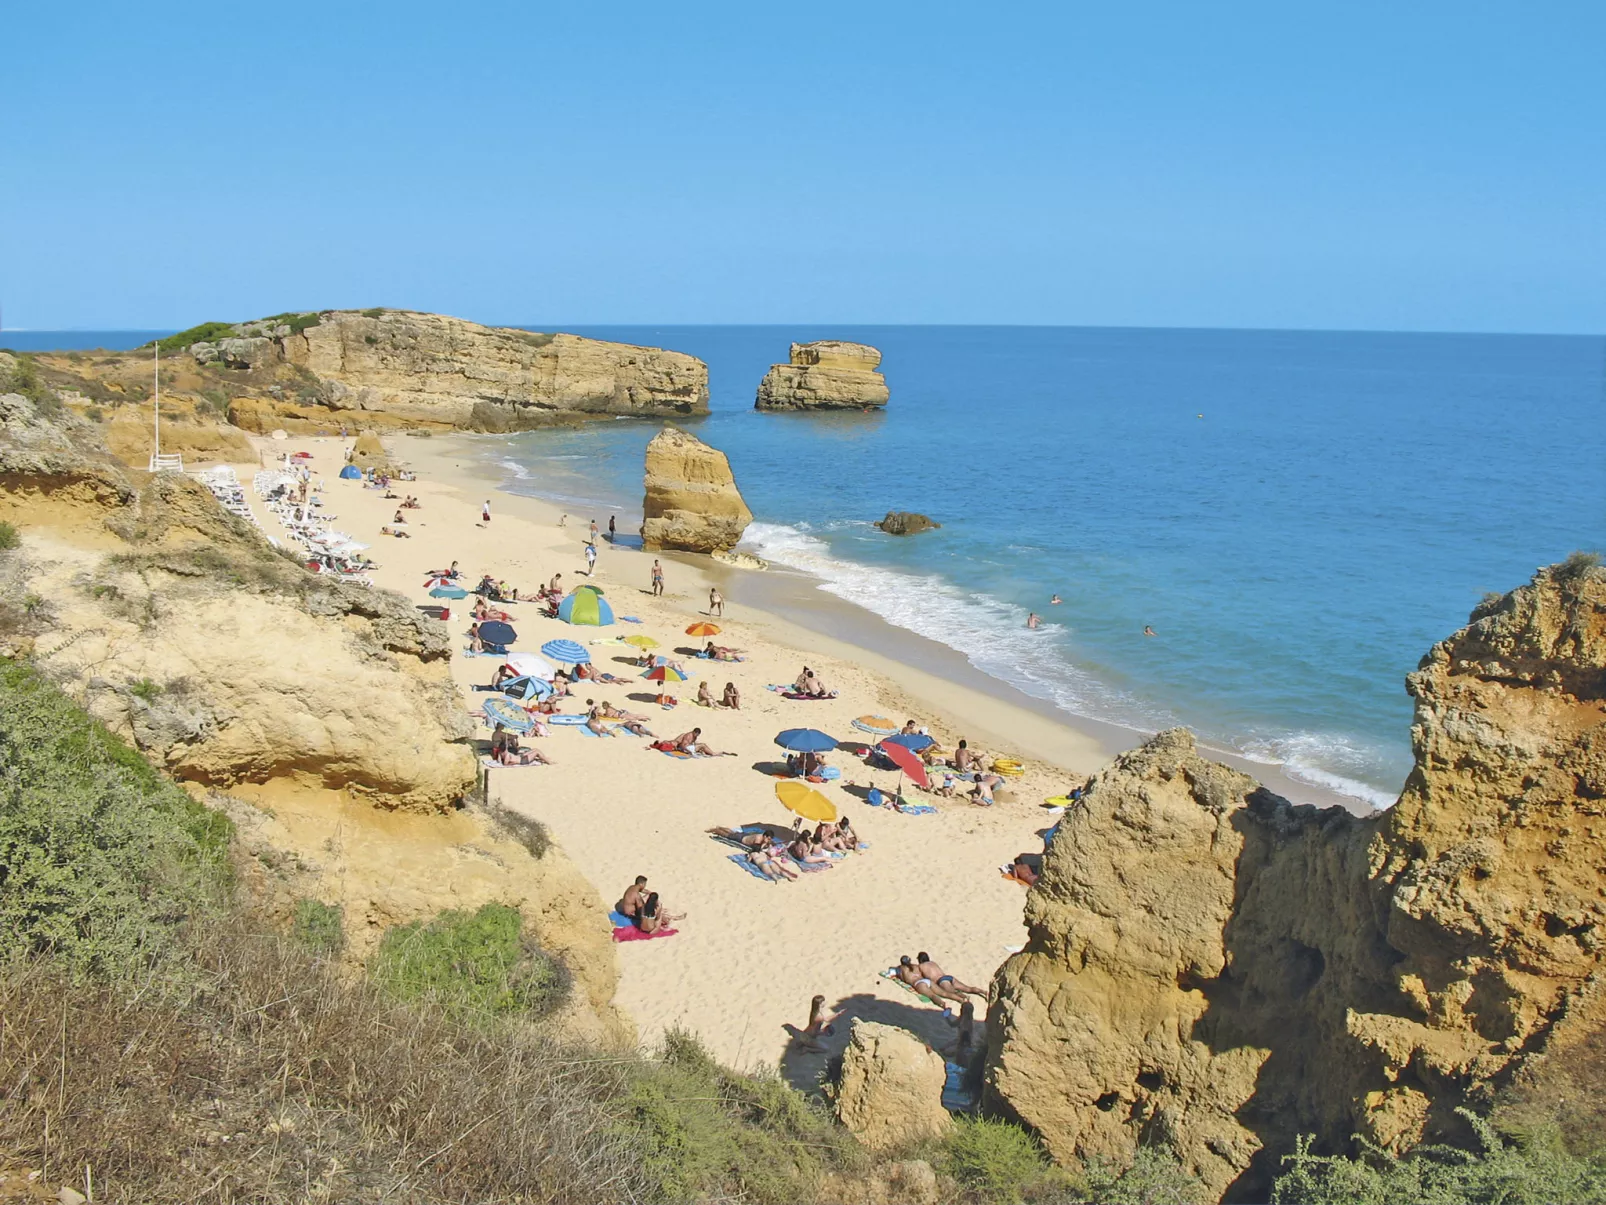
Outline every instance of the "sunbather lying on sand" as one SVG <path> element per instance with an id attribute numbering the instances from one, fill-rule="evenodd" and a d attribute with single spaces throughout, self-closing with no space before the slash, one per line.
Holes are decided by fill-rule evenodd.
<path id="1" fill-rule="evenodd" d="M 1005 874 L 1028 886 L 1034 885 L 1040 876 L 1041 856 L 1025 852 L 1017 855 L 1011 864 L 1001 868 Z"/>
<path id="2" fill-rule="evenodd" d="M 600 735 L 614 736 L 618 734 L 612 730 L 602 726 L 601 721 L 606 720 L 616 721 L 619 727 L 635 735 L 653 737 L 652 733 L 645 727 L 646 717 L 622 711 L 606 701 L 599 702 L 587 699 L 588 717 L 586 727 Z"/>
<path id="3" fill-rule="evenodd" d="M 916 964 L 921 974 L 927 977 L 938 987 L 945 987 L 951 991 L 986 998 L 987 994 L 985 990 L 957 981 L 954 976 L 948 974 L 930 958 L 929 954 L 922 951 L 916 955 Z"/>
<path id="4" fill-rule="evenodd" d="M 799 876 L 778 856 L 784 851 L 784 846 L 778 843 L 766 841 L 750 849 L 746 860 L 768 878 L 776 882 L 783 878 L 795 881 Z"/>
<path id="5" fill-rule="evenodd" d="M 699 726 L 675 738 L 674 747 L 679 751 L 707 757 L 736 756 L 734 752 L 722 752 L 713 750 L 709 745 L 701 741 L 701 730 Z"/>
<path id="6" fill-rule="evenodd" d="M 731 648 L 726 646 L 718 646 L 709 640 L 704 651 L 704 656 L 710 659 L 721 661 L 744 661 L 743 650 Z"/>
<path id="7" fill-rule="evenodd" d="M 787 848 L 788 854 L 795 860 L 801 863 L 822 864 L 830 864 L 833 860 L 829 852 L 809 834 L 800 833 Z"/>
<path id="8" fill-rule="evenodd" d="M 897 967 L 892 968 L 896 977 L 920 994 L 934 1000 L 945 1000 L 963 1004 L 965 999 L 964 995 L 945 986 L 938 986 L 929 976 L 924 974 L 908 955 L 903 955 Z"/>

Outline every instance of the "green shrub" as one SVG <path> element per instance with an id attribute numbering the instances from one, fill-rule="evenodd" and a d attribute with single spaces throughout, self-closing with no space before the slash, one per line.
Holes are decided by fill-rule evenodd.
<path id="1" fill-rule="evenodd" d="M 193 801 L 24 663 L 0 663 L 0 765 L 7 771 L 0 783 L 0 953 L 56 954 L 75 974 L 134 972 L 173 948 L 181 925 L 221 899 L 229 884 L 227 848 L 232 828 L 226 818 Z"/>
<path id="2" fill-rule="evenodd" d="M 391 928 L 382 939 L 371 968 L 376 983 L 403 1001 L 425 999 L 453 1015 L 484 1018 L 517 1014 L 542 1015 L 555 1009 L 567 995 L 570 980 L 561 964 L 524 940 L 519 909 L 487 903 L 475 912 L 444 910 L 434 920 Z"/>
<path id="3" fill-rule="evenodd" d="M 863 1159 L 862 1152 L 822 1107 L 771 1074 L 740 1076 L 721 1068 L 693 1034 L 673 1029 L 665 1037 L 659 1059 L 635 1067 L 622 1107 L 624 1129 L 642 1154 L 648 1174 L 656 1186 L 655 1198 L 670 1201 L 734 1198 L 772 1204 L 810 1199 L 826 1168 L 851 1168 Z"/>
<path id="4" fill-rule="evenodd" d="M 1201 1183 L 1183 1170 L 1173 1151 L 1164 1147 L 1141 1147 L 1131 1165 L 1118 1173 L 1094 1161 L 1073 1182 L 1075 1186 L 1069 1195 L 1073 1198 L 1100 1205 L 1196 1205 L 1209 1199 Z"/>
<path id="5" fill-rule="evenodd" d="M 1011 1205 L 1024 1199 L 1031 1190 L 1041 1187 L 1053 1174 L 1045 1154 L 1036 1138 L 1019 1126 L 994 1118 L 956 1118 L 953 1132 L 945 1142 L 940 1164 L 974 1200 Z"/>
<path id="6" fill-rule="evenodd" d="M 8 521 L 0 521 L 0 551 L 8 551 L 17 549 L 21 544 L 21 536 L 16 526 Z"/>
<path id="7" fill-rule="evenodd" d="M 103 421 L 104 417 L 104 411 L 98 406 L 92 405 L 85 408 L 85 417 L 96 423 Z"/>
<path id="8" fill-rule="evenodd" d="M 28 398 L 40 412 L 48 416 L 58 416 L 65 410 L 55 392 L 40 378 L 35 360 L 30 356 L 18 354 L 15 358 L 15 367 L 8 373 L 0 374 L 0 393 L 18 393 Z"/>
<path id="9" fill-rule="evenodd" d="M 275 315 L 260 321 L 267 325 L 288 325 L 292 334 L 298 334 L 309 328 L 321 324 L 321 313 L 316 311 L 311 312 L 287 312 Z"/>
<path id="10" fill-rule="evenodd" d="M 329 955 L 337 953 L 344 947 L 345 939 L 342 909 L 337 905 L 331 905 L 310 897 L 303 897 L 297 901 L 292 922 L 292 930 L 296 938 L 309 949 L 318 954 Z"/>
<path id="11" fill-rule="evenodd" d="M 361 311 L 363 317 L 373 319 L 381 317 L 388 311 L 383 307 L 374 307 Z"/>
<path id="12" fill-rule="evenodd" d="M 1573 1157 L 1563 1147 L 1554 1130 L 1543 1131 L 1512 1143 L 1502 1138 L 1486 1120 L 1461 1109 L 1473 1128 L 1478 1150 L 1439 1145 L 1419 1146 L 1402 1158 L 1361 1139 L 1361 1153 L 1355 1157 L 1313 1155 L 1310 1136 L 1300 1138 L 1295 1153 L 1282 1159 L 1287 1171 L 1275 1181 L 1272 1201 L 1291 1205 L 1391 1205 L 1395 1202 L 1420 1202 L 1426 1205 L 1595 1205 L 1606 1200 L 1606 1159 Z"/>
<path id="13" fill-rule="evenodd" d="M 230 323 L 209 321 L 154 342 L 156 347 L 165 352 L 174 352 L 183 350 L 198 342 L 212 342 L 232 336 L 236 333 L 236 326 Z"/>
<path id="14" fill-rule="evenodd" d="M 201 389 L 199 395 L 205 404 L 205 408 L 220 416 L 227 416 L 231 399 L 229 394 L 223 389 L 218 387 L 210 387 Z"/>
<path id="15" fill-rule="evenodd" d="M 1600 566 L 1602 562 L 1601 555 L 1597 552 L 1577 550 L 1572 553 L 1556 567 L 1556 576 L 1565 580 L 1575 580 L 1587 576 L 1590 571 Z"/>
<path id="16" fill-rule="evenodd" d="M 136 680 L 129 685 L 129 693 L 147 703 L 153 702 L 164 693 L 162 685 L 147 677 Z"/>

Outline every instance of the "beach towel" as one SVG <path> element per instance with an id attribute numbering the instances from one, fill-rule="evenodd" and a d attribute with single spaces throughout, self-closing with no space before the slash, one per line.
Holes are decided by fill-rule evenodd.
<path id="1" fill-rule="evenodd" d="M 673 748 L 665 749 L 658 748 L 656 751 L 675 758 L 684 759 L 693 759 L 698 756 L 689 752 Z"/>
<path id="2" fill-rule="evenodd" d="M 830 692 L 826 695 L 810 695 L 788 690 L 782 690 L 782 697 L 794 701 L 823 701 L 836 698 L 836 692 Z"/>
<path id="3" fill-rule="evenodd" d="M 805 862 L 787 853 L 783 855 L 800 871 L 806 873 L 828 870 L 834 867 L 832 863 L 817 863 Z"/>
<path id="4" fill-rule="evenodd" d="M 627 622 L 635 624 L 639 624 L 643 622 L 642 618 L 631 616 L 620 616 L 619 619 L 623 622 Z"/>
<path id="5" fill-rule="evenodd" d="M 882 970 L 878 975 L 927 1003 L 935 1005 L 938 1001 L 919 992 L 912 986 L 901 979 L 892 970 Z M 945 1012 L 950 1011 L 945 1008 Z"/>
<path id="6" fill-rule="evenodd" d="M 632 919 L 616 910 L 610 910 L 609 917 L 610 921 L 614 927 L 629 927 L 633 925 Z"/>
<path id="7" fill-rule="evenodd" d="M 505 658 L 509 651 L 504 647 L 492 646 L 483 651 L 477 652 L 465 647 L 462 655 L 470 657 L 493 657 Z"/>
<path id="8" fill-rule="evenodd" d="M 754 877 L 766 883 L 775 884 L 778 880 L 768 877 L 755 865 L 747 859 L 745 855 L 730 855 L 728 860 L 742 868 Z"/>
<path id="9" fill-rule="evenodd" d="M 632 925 L 614 928 L 613 941 L 618 942 L 640 941 L 675 936 L 678 930 L 665 928 L 649 933 L 645 932 Z"/>
<path id="10" fill-rule="evenodd" d="M 944 1108 L 951 1112 L 967 1112 L 973 1110 L 977 1104 L 974 1092 L 966 1087 L 967 1072 L 963 1065 L 945 1060 L 946 1079 L 940 1100 Z"/>
<path id="11" fill-rule="evenodd" d="M 554 714 L 547 717 L 546 722 L 553 725 L 570 726 L 584 726 L 587 721 L 587 716 L 576 714 Z"/>
<path id="12" fill-rule="evenodd" d="M 494 758 L 487 756 L 480 757 L 480 764 L 487 769 L 492 768 L 528 768 L 541 765 L 543 763 L 533 762 L 509 765 L 496 761 Z"/>

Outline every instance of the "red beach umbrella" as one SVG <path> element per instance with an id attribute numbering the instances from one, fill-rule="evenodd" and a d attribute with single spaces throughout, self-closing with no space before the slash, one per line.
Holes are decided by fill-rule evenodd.
<path id="1" fill-rule="evenodd" d="M 917 756 L 908 749 L 900 745 L 883 742 L 876 747 L 921 789 L 929 789 L 929 780 L 924 765 Z"/>

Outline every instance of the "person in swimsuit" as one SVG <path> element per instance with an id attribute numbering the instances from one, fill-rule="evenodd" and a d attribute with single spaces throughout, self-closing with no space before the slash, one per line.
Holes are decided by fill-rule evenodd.
<path id="1" fill-rule="evenodd" d="M 700 681 L 697 695 L 695 700 L 697 704 L 707 707 L 715 707 L 715 701 L 712 695 L 710 683 L 705 679 Z"/>
<path id="2" fill-rule="evenodd" d="M 1146 637 L 1156 636 L 1157 634 L 1151 626 L 1145 625 L 1143 633 Z"/>
<path id="3" fill-rule="evenodd" d="M 961 772 L 965 772 L 971 769 L 974 761 L 974 755 L 968 747 L 968 740 L 963 738 L 958 741 L 952 762 L 953 768 Z"/>
<path id="4" fill-rule="evenodd" d="M 735 756 L 735 753 L 723 753 L 714 750 L 708 745 L 701 741 L 701 729 L 698 727 L 675 738 L 674 745 L 675 749 L 685 752 L 707 757 L 730 756 Z"/>
<path id="5" fill-rule="evenodd" d="M 1029 615 L 1025 625 L 1028 629 L 1035 630 L 1040 626 L 1040 617 L 1034 612 L 1028 614 Z"/>
<path id="6" fill-rule="evenodd" d="M 660 563 L 656 558 L 652 564 L 651 575 L 651 593 L 655 596 L 662 596 L 664 592 L 664 574 Z"/>
<path id="7" fill-rule="evenodd" d="M 932 981 L 935 986 L 947 988 L 951 992 L 955 992 L 987 998 L 987 991 L 956 980 L 954 976 L 945 972 L 939 965 L 932 961 L 926 952 L 919 952 L 916 957 L 917 967 L 920 973 Z"/>
<path id="8" fill-rule="evenodd" d="M 793 1037 L 795 1043 L 803 1050 L 816 1053 L 822 1052 L 827 1048 L 818 1040 L 823 1036 L 829 1036 L 835 1033 L 834 1022 L 842 1017 L 841 1013 L 829 1014 L 825 1008 L 825 995 L 815 995 L 811 1001 L 808 1023 L 800 1030 L 786 1027 Z"/>
<path id="9" fill-rule="evenodd" d="M 723 616 L 723 612 L 724 600 L 717 588 L 711 588 L 709 596 L 709 612 L 710 616 L 716 615 Z"/>
<path id="10" fill-rule="evenodd" d="M 724 689 L 721 704 L 728 709 L 739 710 L 741 703 L 740 692 L 733 682 L 727 682 Z"/>
<path id="11" fill-rule="evenodd" d="M 685 919 L 686 914 L 671 914 L 661 904 L 658 892 L 647 893 L 642 901 L 639 909 L 634 918 L 637 928 L 644 933 L 652 933 L 674 922 Z"/>
<path id="12" fill-rule="evenodd" d="M 810 835 L 801 833 L 797 837 L 787 848 L 788 854 L 795 860 L 801 863 L 820 864 L 829 864 L 833 859 L 822 847 L 815 843 Z"/>
<path id="13" fill-rule="evenodd" d="M 766 838 L 750 850 L 746 859 L 770 880 L 778 881 L 783 877 L 795 881 L 798 877 L 798 873 L 792 870 L 779 856 L 785 847 L 770 841 Z"/>
<path id="14" fill-rule="evenodd" d="M 924 973 L 908 955 L 903 955 L 895 971 L 898 978 L 918 993 L 932 1000 L 946 1000 L 962 1004 L 965 999 L 964 995 L 944 985 L 939 985 L 928 975 Z"/>
<path id="15" fill-rule="evenodd" d="M 648 880 L 646 875 L 638 875 L 631 886 L 627 887 L 621 898 L 616 904 L 614 910 L 625 916 L 633 918 L 637 915 L 645 895 L 645 888 Z"/>

